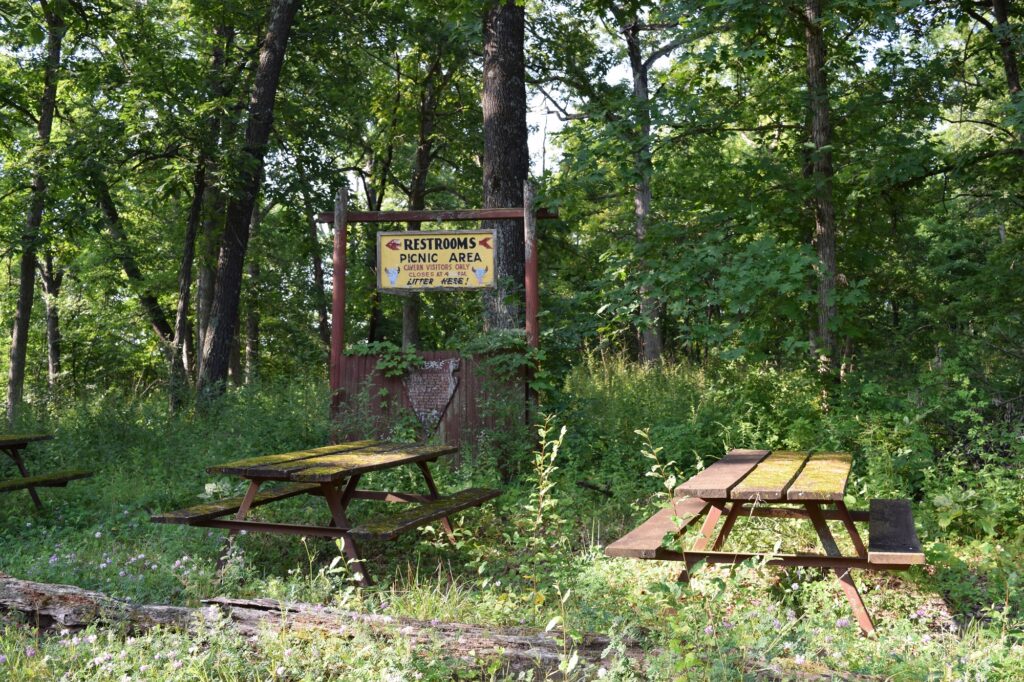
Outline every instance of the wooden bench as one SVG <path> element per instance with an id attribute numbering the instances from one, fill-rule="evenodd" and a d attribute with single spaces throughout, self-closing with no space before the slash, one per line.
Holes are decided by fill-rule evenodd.
<path id="1" fill-rule="evenodd" d="M 885 566 L 906 566 L 925 563 L 925 557 L 915 530 L 911 507 L 909 501 L 900 499 L 871 499 L 869 510 L 869 535 L 868 558 L 869 563 Z"/>
<path id="2" fill-rule="evenodd" d="M 605 554 L 610 557 L 622 557 L 646 559 L 657 559 L 662 552 L 662 546 L 665 536 L 671 532 L 678 534 L 702 517 L 708 506 L 707 502 L 699 498 L 676 498 L 671 506 L 663 508 L 639 526 L 605 548 Z"/>
<path id="3" fill-rule="evenodd" d="M 64 470 L 42 475 L 22 477 L 0 480 L 0 493 L 38 487 L 64 487 L 71 481 L 91 477 L 94 472 L 83 470 Z"/>
<path id="4" fill-rule="evenodd" d="M 235 513 L 239 510 L 243 501 L 243 496 L 237 496 L 151 516 L 151 521 L 158 523 L 185 524 L 190 525 L 214 519 Z M 250 507 L 254 507 L 302 494 L 316 493 L 320 486 L 316 484 L 287 484 L 257 493 Z"/>
<path id="5" fill-rule="evenodd" d="M 402 533 L 433 521 L 445 518 L 449 515 L 484 503 L 499 496 L 502 492 L 492 489 L 471 488 L 456 493 L 404 507 L 396 512 L 370 519 L 351 529 L 351 535 L 358 539 L 392 540 Z"/>

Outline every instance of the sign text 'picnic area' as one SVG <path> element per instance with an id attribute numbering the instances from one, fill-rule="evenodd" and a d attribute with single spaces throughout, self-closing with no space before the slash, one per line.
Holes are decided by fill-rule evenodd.
<path id="1" fill-rule="evenodd" d="M 485 288 L 494 287 L 494 247 L 495 235 L 493 230 L 452 230 L 448 231 L 424 231 L 380 232 L 377 236 L 377 287 L 385 291 L 450 290 Z"/>

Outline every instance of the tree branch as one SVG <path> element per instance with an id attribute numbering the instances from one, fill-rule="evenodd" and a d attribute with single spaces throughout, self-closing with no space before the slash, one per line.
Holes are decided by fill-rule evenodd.
<path id="1" fill-rule="evenodd" d="M 654 50 L 650 55 L 643 63 L 644 70 L 648 70 L 660 58 L 669 54 L 686 42 L 685 36 L 679 36 L 674 39 Z"/>

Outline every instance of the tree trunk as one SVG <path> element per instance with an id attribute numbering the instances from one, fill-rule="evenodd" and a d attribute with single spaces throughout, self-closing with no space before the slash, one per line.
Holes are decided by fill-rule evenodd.
<path id="1" fill-rule="evenodd" d="M 394 147 L 393 138 L 388 143 L 382 160 L 375 154 L 371 154 L 367 173 L 363 177 L 363 185 L 368 211 L 378 211 L 382 208 L 393 161 Z M 367 341 L 371 343 L 384 340 L 384 323 L 381 293 L 375 284 L 371 294 L 368 324 Z M 365 265 L 375 283 L 377 279 L 377 268 L 375 247 L 377 228 L 372 223 L 366 227 L 367 241 L 367 248 L 365 252 Z M 396 86 L 396 98 L 390 125 L 392 132 L 397 124 L 397 112 L 400 105 L 401 89 Z M 397 82 L 401 77 L 401 62 L 396 60 Z M 379 185 L 374 187 L 374 177 L 379 179 Z"/>
<path id="2" fill-rule="evenodd" d="M 248 243 L 250 217 L 259 189 L 267 143 L 272 127 L 274 104 L 289 34 L 301 0 L 272 0 L 267 33 L 262 44 L 250 102 L 244 149 L 241 154 L 238 192 L 229 200 L 218 262 L 217 276 L 209 323 L 202 350 L 203 358 L 198 387 L 200 391 L 213 396 L 223 392 L 229 366 L 231 345 L 238 327 L 238 310 L 243 266 Z"/>
<path id="3" fill-rule="evenodd" d="M 484 143 L 483 166 L 483 199 L 485 208 L 522 206 L 524 184 L 529 172 L 528 133 L 526 119 L 524 36 L 525 9 L 514 0 L 498 0 L 489 4 L 484 21 L 484 52 L 482 100 Z M 523 324 L 525 250 L 522 220 L 484 221 L 483 228 L 496 230 L 495 257 L 495 289 L 487 291 L 484 296 L 484 323 L 487 330 L 520 329 Z"/>
<path id="4" fill-rule="evenodd" d="M 644 61 L 640 40 L 639 19 L 634 17 L 632 23 L 623 29 L 632 76 L 634 105 L 637 111 L 637 121 L 636 138 L 633 152 L 634 176 L 634 228 L 637 242 L 643 244 L 647 235 L 647 223 L 652 201 L 651 180 L 653 173 L 651 139 L 651 124 L 648 77 L 649 66 Z M 660 304 L 654 297 L 650 296 L 646 286 L 641 286 L 639 293 L 641 298 L 640 309 L 642 319 L 641 338 L 641 357 L 646 362 L 654 362 L 661 358 L 663 345 L 660 327 Z M 640 268 L 644 273 L 648 270 L 641 261 Z"/>
<path id="5" fill-rule="evenodd" d="M 824 36 L 821 28 L 822 0 L 805 0 L 804 22 L 807 60 L 807 77 L 812 149 L 811 154 L 811 176 L 813 184 L 812 202 L 815 220 L 814 243 L 819 260 L 818 297 L 818 351 L 823 360 L 823 369 L 833 372 L 837 369 L 839 361 L 837 345 L 832 325 L 836 314 L 836 234 L 835 213 L 832 194 L 832 137 Z"/>
<path id="6" fill-rule="evenodd" d="M 213 184 L 206 188 L 203 211 L 202 230 L 199 236 L 199 253 L 196 289 L 197 378 L 202 371 L 202 350 L 205 345 L 216 282 L 217 242 L 223 230 L 225 199 L 222 190 Z"/>
<path id="7" fill-rule="evenodd" d="M 260 324 L 259 309 L 260 279 L 260 268 L 259 259 L 250 256 L 247 266 L 248 290 L 246 312 L 245 362 L 244 384 L 253 384 L 257 380 L 260 348 L 259 329 Z M 250 225 L 250 242 L 256 239 L 260 224 L 263 216 L 258 202 L 254 204 Z"/>
<path id="8" fill-rule="evenodd" d="M 1010 12 L 1009 0 L 992 0 L 991 4 L 996 21 L 995 32 L 1000 48 L 1006 78 L 1011 98 L 1021 92 L 1021 84 L 1013 38 L 1013 32 L 1008 20 Z"/>
<path id="9" fill-rule="evenodd" d="M 196 366 L 194 355 L 194 346 L 189 342 L 191 338 L 191 327 L 189 317 L 192 274 L 195 257 L 195 246 L 202 215 L 202 207 L 205 193 L 206 169 L 202 155 L 197 163 L 193 181 L 193 196 L 186 225 L 178 276 L 178 294 L 175 318 L 173 351 L 181 360 L 182 376 L 171 376 L 170 397 L 172 409 L 176 408 L 184 398 L 189 376 Z"/>
<path id="10" fill-rule="evenodd" d="M 431 65 L 426 76 L 420 96 L 418 136 L 409 195 L 408 206 L 410 210 L 423 210 L 426 205 L 427 180 L 432 159 L 433 135 L 436 119 L 437 97 L 437 78 L 440 74 L 440 59 L 436 58 Z M 417 349 L 420 344 L 419 324 L 420 314 L 420 298 L 417 293 L 411 292 L 403 299 L 402 349 Z M 407 230 L 417 231 L 421 229 L 421 222 L 408 222 Z"/>
<path id="11" fill-rule="evenodd" d="M 63 18 L 50 10 L 49 3 L 42 3 L 48 31 L 42 95 L 40 101 L 37 130 L 38 145 L 33 155 L 32 166 L 31 196 L 24 230 L 21 236 L 22 255 L 20 259 L 18 296 L 12 327 L 6 412 L 9 424 L 13 423 L 22 402 L 27 355 L 28 333 L 34 296 L 35 272 L 37 265 L 37 250 L 47 190 L 46 166 L 48 162 L 49 148 L 56 103 L 57 88 L 60 74 L 62 44 L 66 29 Z"/>
<path id="12" fill-rule="evenodd" d="M 64 270 L 55 266 L 52 253 L 46 252 L 41 270 L 46 310 L 46 321 L 48 360 L 48 383 L 51 394 L 57 390 L 61 373 L 61 335 L 59 321 L 59 295 L 64 275 Z"/>
<path id="13" fill-rule="evenodd" d="M 313 279 L 315 303 L 318 318 L 317 323 L 318 335 L 325 349 L 330 347 L 330 333 L 324 270 L 318 228 L 315 215 L 311 212 L 307 211 L 310 216 L 309 227 L 309 238 L 313 271 Z"/>
<path id="14" fill-rule="evenodd" d="M 207 118 L 209 131 L 202 145 L 200 153 L 205 166 L 206 177 L 201 209 L 202 231 L 199 237 L 200 242 L 196 288 L 196 377 L 201 371 L 202 355 L 214 293 L 218 252 L 218 241 L 222 233 L 226 200 L 219 176 L 222 169 L 218 160 L 217 148 L 223 138 L 226 143 L 230 141 L 231 133 L 225 131 L 225 115 L 218 110 Z M 211 100 L 222 98 L 229 91 L 225 67 L 235 36 L 234 27 L 220 25 L 215 30 L 216 38 L 213 46 L 210 70 L 209 87 Z"/>

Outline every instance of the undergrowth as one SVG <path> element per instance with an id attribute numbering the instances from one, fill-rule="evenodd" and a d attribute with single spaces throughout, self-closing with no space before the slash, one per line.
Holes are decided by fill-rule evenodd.
<path id="1" fill-rule="evenodd" d="M 537 448 L 498 500 L 463 514 L 453 547 L 435 525 L 391 543 L 369 543 L 363 548 L 378 585 L 357 588 L 331 541 L 252 534 L 239 538 L 223 578 L 214 574 L 223 531 L 152 524 L 150 514 L 238 492 L 238 480 L 205 474 L 205 467 L 231 459 L 321 445 L 329 440 L 327 391 L 314 380 L 239 389 L 211 409 L 169 417 L 160 398 L 134 399 L 111 393 L 34 412 L 18 428 L 53 432 L 55 440 L 31 445 L 25 455 L 33 472 L 84 466 L 97 474 L 62 489 L 40 491 L 47 509 L 37 514 L 23 492 L 0 496 L 0 553 L 3 572 L 28 580 L 71 584 L 139 602 L 192 605 L 213 594 L 304 601 L 428 620 L 565 629 L 562 674 L 573 679 L 753 679 L 770 672 L 778 680 L 837 670 L 907 680 L 1022 679 L 1022 512 L 1021 435 L 1019 426 L 984 417 L 984 405 L 947 405 L 961 398 L 939 390 L 853 382 L 825 394 L 815 377 L 765 366 L 700 369 L 681 364 L 641 367 L 609 359 L 578 366 L 543 407 L 552 415 L 539 426 Z M 856 455 L 848 505 L 863 508 L 871 497 L 901 496 L 911 499 L 930 565 L 900 574 L 855 574 L 878 627 L 877 640 L 861 636 L 834 579 L 818 570 L 769 568 L 752 562 L 735 568 L 701 567 L 686 586 L 675 582 L 676 565 L 604 557 L 601 548 L 656 510 L 672 486 L 735 447 L 847 449 Z M 0 629 L 0 677 L 10 679 L 489 679 L 503 676 L 498 662 L 453 660 L 437 648 L 414 651 L 398 636 L 388 643 L 356 628 L 343 638 L 306 633 L 242 638 L 217 625 L 189 634 L 158 630 L 134 637 L 113 627 L 43 634 L 11 621 Z M 797 523 L 760 519 L 738 525 L 729 546 L 814 548 L 814 538 Z M 457 470 L 441 465 L 434 471 L 442 490 L 501 485 L 492 455 L 484 451 Z M 313 497 L 288 500 L 259 510 L 265 519 L 323 523 L 325 512 Z M 588 631 L 609 635 L 613 643 L 602 666 L 590 668 L 575 657 L 575 639 Z M 421 484 L 413 469 L 372 474 L 366 485 L 411 489 Z M 647 650 L 645 669 L 619 654 L 629 643 Z M 366 515 L 369 505 L 356 502 L 350 515 Z"/>

